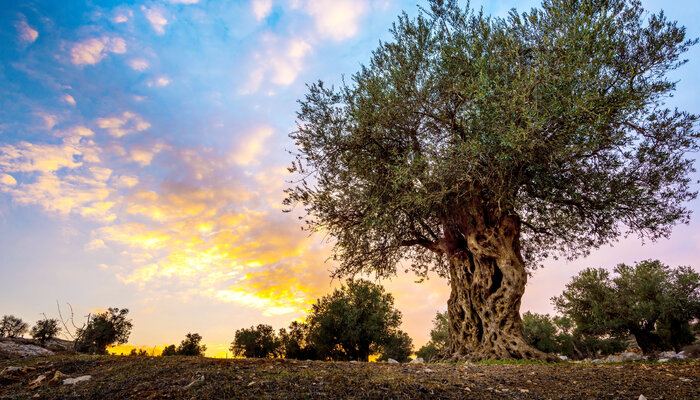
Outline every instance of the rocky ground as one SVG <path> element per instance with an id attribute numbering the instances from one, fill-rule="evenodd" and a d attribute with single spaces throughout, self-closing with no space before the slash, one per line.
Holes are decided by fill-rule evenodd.
<path id="1" fill-rule="evenodd" d="M 402 364 L 243 359 L 229 360 L 192 357 L 56 356 L 0 362 L 0 399 L 38 398 L 43 399 L 81 398 L 86 399 L 149 399 L 288 398 L 411 399 L 415 398 L 538 399 L 700 399 L 700 361 L 684 361 L 618 363 L 496 364 Z"/>

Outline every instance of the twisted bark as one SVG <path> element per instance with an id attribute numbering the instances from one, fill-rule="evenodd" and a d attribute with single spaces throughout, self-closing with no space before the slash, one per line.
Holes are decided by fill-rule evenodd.
<path id="1" fill-rule="evenodd" d="M 451 360 L 528 359 L 552 360 L 553 357 L 529 346 L 523 337 L 520 310 L 521 300 L 527 279 L 527 274 L 520 250 L 520 219 L 513 214 L 493 219 L 494 214 L 485 212 L 482 207 L 473 204 L 468 211 L 458 217 L 445 221 L 446 255 L 449 261 L 451 293 L 448 303 Z"/>

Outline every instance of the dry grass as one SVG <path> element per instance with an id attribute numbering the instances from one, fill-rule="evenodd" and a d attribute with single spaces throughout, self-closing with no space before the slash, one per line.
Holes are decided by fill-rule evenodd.
<path id="1" fill-rule="evenodd" d="M 541 363 L 485 364 L 404 364 L 327 362 L 246 359 L 230 360 L 184 357 L 57 356 L 49 358 L 0 362 L 0 369 L 10 365 L 37 367 L 17 380 L 0 381 L 0 399 L 30 398 L 51 399 L 75 398 L 92 399 L 153 399 L 286 398 L 295 399 L 306 398 L 403 399 L 426 398 L 527 399 L 637 399 L 641 393 L 648 399 L 700 399 L 700 362 L 605 364 Z M 93 375 L 90 381 L 68 386 L 49 387 L 46 383 L 34 389 L 27 389 L 27 384 L 42 374 L 51 379 L 55 370 L 72 376 Z"/>

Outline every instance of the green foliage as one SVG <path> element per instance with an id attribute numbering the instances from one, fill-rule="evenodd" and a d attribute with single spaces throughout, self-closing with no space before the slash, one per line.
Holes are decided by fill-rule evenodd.
<path id="1" fill-rule="evenodd" d="M 23 336 L 23 334 L 27 332 L 28 324 L 23 321 L 19 318 L 15 317 L 12 315 L 5 315 L 0 322 L 0 337 L 7 338 L 14 338 Z"/>
<path id="2" fill-rule="evenodd" d="M 163 356 L 173 356 L 178 355 L 177 347 L 173 344 L 166 346 L 163 350 L 161 354 Z"/>
<path id="3" fill-rule="evenodd" d="M 412 340 L 408 334 L 400 330 L 398 330 L 395 334 L 391 335 L 388 341 L 381 346 L 381 354 L 378 360 L 382 361 L 386 361 L 391 358 L 399 362 L 408 362 L 413 351 L 413 344 Z"/>
<path id="4" fill-rule="evenodd" d="M 546 353 L 555 353 L 560 351 L 561 347 L 557 342 L 555 337 L 557 333 L 557 329 L 551 318 L 548 314 L 543 315 L 526 312 L 522 317 L 524 335 L 527 342 L 534 347 Z"/>
<path id="5" fill-rule="evenodd" d="M 588 357 L 596 357 L 600 354 L 605 355 L 617 353 L 626 349 L 627 345 L 621 338 L 613 337 L 601 337 L 596 335 L 584 334 L 577 328 L 573 320 L 565 316 L 556 316 L 552 318 L 547 314 L 538 314 L 526 312 L 522 317 L 524 335 L 528 344 L 546 353 L 558 353 L 566 356 L 570 359 L 582 359 Z"/>
<path id="6" fill-rule="evenodd" d="M 109 308 L 108 311 L 94 315 L 91 319 L 89 319 L 86 326 L 77 330 L 76 350 L 80 352 L 85 352 L 93 354 L 107 354 L 106 347 L 115 344 L 122 344 L 126 343 L 130 334 L 133 325 L 130 319 L 127 319 L 128 309 Z"/>
<path id="7" fill-rule="evenodd" d="M 250 358 L 263 358 L 276 357 L 282 355 L 282 343 L 276 335 L 274 330 L 270 325 L 260 324 L 256 327 L 252 327 L 248 329 L 240 329 L 235 332 L 235 338 L 231 345 L 230 350 L 235 356 Z"/>
<path id="8" fill-rule="evenodd" d="M 177 355 L 190 356 L 203 356 L 206 350 L 206 345 L 200 344 L 202 336 L 197 333 L 188 333 L 185 338 L 177 349 Z"/>
<path id="9" fill-rule="evenodd" d="M 541 8 L 501 18 L 459 8 L 457 0 L 431 0 L 428 8 L 412 20 L 404 13 L 390 29 L 394 39 L 379 44 L 368 63 L 337 89 L 320 82 L 308 86 L 308 93 L 300 101 L 297 130 L 290 135 L 299 151 L 290 169 L 300 181 L 287 191 L 286 205 L 303 205 L 310 230 L 321 230 L 334 237 L 339 277 L 364 272 L 391 277 L 399 264 L 411 259 L 411 269 L 424 276 L 431 269 L 448 275 L 444 260 L 451 254 L 453 223 L 474 210 L 482 210 L 492 222 L 508 216 L 519 218 L 524 258 L 534 262 L 555 253 L 574 258 L 630 232 L 652 239 L 669 236 L 673 224 L 689 221 L 690 212 L 683 204 L 697 195 L 689 187 L 693 165 L 689 153 L 698 150 L 697 115 L 664 107 L 677 84 L 666 75 L 686 62 L 681 56 L 698 40 L 686 38 L 686 30 L 659 13 L 654 15 L 643 10 L 638 0 L 544 0 Z"/>
<path id="10" fill-rule="evenodd" d="M 429 342 L 417 351 L 416 355 L 428 362 L 433 361 L 440 355 L 448 350 L 450 345 L 449 330 L 449 320 L 447 311 L 443 312 L 438 312 L 433 320 L 433 327 L 430 332 L 430 338 Z"/>
<path id="11" fill-rule="evenodd" d="M 307 320 L 309 327 L 309 338 L 321 359 L 367 361 L 370 354 L 378 352 L 384 344 L 388 344 L 391 338 L 395 334 L 401 322 L 401 313 L 394 308 L 393 296 L 385 291 L 383 287 L 365 280 L 351 280 L 332 293 L 321 298 L 313 305 Z"/>
<path id="12" fill-rule="evenodd" d="M 297 321 L 293 321 L 289 326 L 288 330 L 281 328 L 279 331 L 279 339 L 281 343 L 282 352 L 285 358 L 290 359 L 298 359 L 302 360 L 313 359 L 317 359 L 316 349 L 314 348 L 313 344 L 308 341 L 309 328 L 307 324 Z"/>
<path id="13" fill-rule="evenodd" d="M 46 319 L 37 321 L 36 325 L 31 329 L 30 334 L 34 339 L 39 340 L 42 345 L 48 340 L 52 339 L 60 332 L 59 321 L 56 319 Z"/>
<path id="14" fill-rule="evenodd" d="M 693 342 L 689 323 L 700 316 L 700 275 L 688 267 L 670 268 L 657 260 L 646 260 L 631 266 L 620 264 L 614 268 L 614 278 L 604 269 L 586 269 L 573 278 L 561 295 L 552 299 L 557 309 L 575 322 L 579 333 L 592 336 L 608 335 L 617 336 L 633 334 L 638 344 L 645 353 L 672 347 L 679 351 L 681 346 Z"/>

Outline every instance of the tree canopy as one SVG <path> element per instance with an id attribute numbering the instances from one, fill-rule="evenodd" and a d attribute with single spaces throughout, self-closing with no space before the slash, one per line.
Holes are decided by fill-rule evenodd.
<path id="1" fill-rule="evenodd" d="M 260 324 L 256 327 L 244 328 L 236 331 L 234 341 L 231 343 L 230 350 L 235 356 L 240 356 L 248 358 L 265 358 L 281 356 L 281 343 L 271 325 Z"/>
<path id="2" fill-rule="evenodd" d="M 30 333 L 33 338 L 40 341 L 43 345 L 47 340 L 53 339 L 60 331 L 59 322 L 57 319 L 52 319 L 44 318 L 44 319 L 37 321 L 36 325 L 31 329 Z"/>
<path id="3" fill-rule="evenodd" d="M 300 105 L 297 130 L 291 134 L 299 150 L 292 171 L 306 178 L 288 191 L 287 204 L 304 204 L 310 228 L 327 230 L 337 240 L 335 252 L 341 263 L 338 273 L 347 274 L 366 270 L 386 275 L 394 273 L 400 260 L 409 258 L 418 271 L 437 267 L 435 256 L 445 253 L 446 216 L 461 208 L 460 203 L 476 198 L 496 216 L 513 212 L 521 218 L 523 251 L 533 261 L 551 253 L 577 257 L 629 231 L 651 239 L 668 235 L 673 224 L 688 221 L 689 213 L 683 202 L 696 197 L 689 187 L 692 162 L 686 155 L 698 147 L 697 115 L 666 108 L 664 103 L 677 85 L 665 75 L 687 62 L 680 56 L 698 40 L 686 38 L 685 29 L 668 20 L 663 12 L 648 15 L 637 0 L 544 0 L 542 8 L 498 18 L 459 8 L 455 0 L 434 1 L 413 20 L 404 13 L 392 27 L 393 41 L 379 44 L 369 63 L 338 89 L 320 82 L 311 85 Z"/>
<path id="4" fill-rule="evenodd" d="M 4 315 L 0 323 L 0 337 L 13 338 L 20 337 L 27 332 L 28 324 L 21 319 L 12 315 Z"/>
<path id="5" fill-rule="evenodd" d="M 107 346 L 126 343 L 133 327 L 131 320 L 127 318 L 128 309 L 110 308 L 106 311 L 90 317 L 85 327 L 78 329 L 76 343 L 76 349 L 81 352 L 86 352 L 96 354 L 105 354 Z"/>
<path id="6" fill-rule="evenodd" d="M 574 320 L 578 331 L 585 334 L 600 335 L 622 335 L 633 334 L 638 344 L 645 353 L 674 347 L 678 352 L 682 345 L 694 342 L 689 323 L 700 316 L 700 275 L 689 267 L 680 267 L 673 269 L 657 260 L 646 260 L 633 265 L 619 264 L 614 269 L 614 276 L 602 268 L 595 269 L 591 268 L 582 271 L 568 283 L 561 296 L 553 298 L 554 305 L 560 312 Z"/>
<path id="7" fill-rule="evenodd" d="M 383 287 L 365 280 L 350 280 L 332 293 L 317 300 L 307 318 L 309 329 L 309 340 L 317 351 L 320 359 L 367 361 L 370 354 L 378 353 L 396 334 L 401 322 L 401 314 L 394 306 L 393 296 L 385 291 Z"/>

